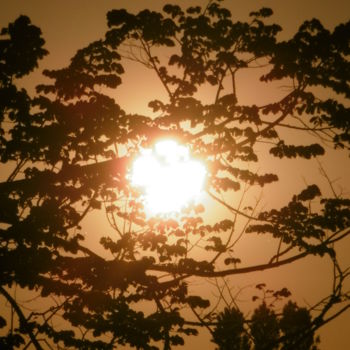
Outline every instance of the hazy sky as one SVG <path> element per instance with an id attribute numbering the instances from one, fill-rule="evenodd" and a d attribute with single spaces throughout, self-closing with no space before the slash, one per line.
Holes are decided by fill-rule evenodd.
<path id="1" fill-rule="evenodd" d="M 47 68 L 59 68 L 68 64 L 71 57 L 78 49 L 99 38 L 103 37 L 107 29 L 106 20 L 107 11 L 114 8 L 125 8 L 134 13 L 145 8 L 160 10 L 167 2 L 185 6 L 193 4 L 206 5 L 207 1 L 176 1 L 100 0 L 0 0 L 0 27 L 4 27 L 10 22 L 14 21 L 21 13 L 30 17 L 33 23 L 41 28 L 46 42 L 46 47 L 51 54 L 40 63 L 40 69 Z M 264 6 L 272 8 L 274 12 L 273 21 L 281 25 L 284 30 L 282 35 L 287 38 L 293 34 L 304 20 L 315 17 L 321 20 L 325 27 L 331 29 L 338 23 L 348 21 L 350 17 L 350 0 L 344 0 L 260 0 L 225 0 L 224 5 L 230 9 L 234 17 L 241 20 L 246 19 L 250 11 L 256 10 Z M 137 68 L 127 71 L 129 76 L 128 84 L 118 92 L 118 100 L 125 101 L 126 109 L 135 112 L 143 110 L 150 98 L 146 95 L 151 90 L 147 87 L 153 84 L 152 77 L 146 75 L 139 79 Z M 321 350 L 345 350 L 350 347 L 350 312 L 340 317 L 334 322 L 326 326 L 321 332 Z M 310 278 L 320 283 L 323 275 L 317 273 L 313 276 L 301 275 L 293 282 L 304 290 L 303 281 L 305 282 L 305 289 L 310 283 Z M 40 81 L 39 72 L 31 77 L 24 82 L 31 89 Z M 332 176 L 340 172 L 343 178 L 350 172 L 349 165 L 349 159 L 342 170 L 332 168 Z M 137 90 L 133 90 L 132 99 L 130 95 L 130 84 L 136 81 L 137 78 Z M 348 247 L 344 247 L 343 251 L 344 255 L 350 250 L 349 240 L 347 240 Z M 340 162 L 337 158 L 334 163 Z M 309 293 L 315 293 L 314 289 Z"/>

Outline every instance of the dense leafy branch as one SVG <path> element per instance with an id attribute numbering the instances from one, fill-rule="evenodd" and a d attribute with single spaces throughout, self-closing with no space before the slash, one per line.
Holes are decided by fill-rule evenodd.
<path id="1" fill-rule="evenodd" d="M 139 349 L 169 349 L 177 345 L 184 345 L 186 337 L 198 335 L 198 328 L 206 329 L 219 349 L 317 349 L 316 330 L 349 309 L 349 292 L 344 289 L 350 272 L 338 262 L 336 247 L 350 235 L 350 200 L 337 194 L 325 172 L 334 197 L 327 198 L 316 184 L 308 186 L 280 208 L 262 210 L 249 193 L 278 181 L 278 165 L 265 175 L 257 171 L 262 155 L 267 153 L 269 157 L 310 159 L 324 155 L 326 151 L 319 143 L 325 141 L 337 148 L 349 149 L 349 111 L 345 100 L 350 97 L 349 42 L 349 23 L 340 24 L 331 33 L 316 20 L 306 21 L 290 40 L 278 41 L 277 36 L 282 28 L 265 20 L 273 14 L 267 7 L 252 13 L 248 22 L 234 22 L 230 12 L 217 0 L 213 0 L 203 9 L 196 5 L 185 10 L 176 5 L 165 5 L 162 12 L 146 10 L 134 15 L 120 8 L 107 13 L 108 30 L 105 37 L 78 51 L 66 68 L 42 72 L 51 82 L 38 86 L 34 96 L 19 88 L 18 79 L 30 73 L 47 53 L 39 30 L 24 15 L 1 31 L 0 41 L 0 161 L 8 170 L 7 181 L 0 183 L 0 293 L 17 315 L 18 327 L 10 327 L 1 315 L 0 326 L 4 330 L 0 345 L 9 348 L 32 345 L 41 350 L 40 340 L 69 349 L 112 349 L 122 344 Z M 204 205 L 190 205 L 174 217 L 147 217 L 139 190 L 132 187 L 127 180 L 131 162 L 141 147 L 150 147 L 158 138 L 176 138 L 189 148 L 193 156 L 201 159 L 208 167 L 206 191 L 217 207 L 225 210 L 226 218 L 210 218 Z M 242 303 L 233 291 L 236 276 L 279 268 L 310 256 L 329 259 L 335 273 L 329 278 L 333 286 L 332 292 L 308 310 L 291 301 L 291 293 L 285 288 L 275 291 L 260 283 L 255 286 L 252 304 Z M 157 99 L 149 102 L 152 116 L 127 113 L 104 89 L 118 89 L 130 60 L 152 70 L 167 94 L 165 102 Z M 290 88 L 283 97 L 263 105 L 243 105 L 239 99 L 238 72 L 262 69 L 261 82 L 288 81 Z M 270 237 L 277 245 L 276 252 L 249 266 L 239 253 L 239 244 L 249 237 Z M 81 232 L 86 218 L 103 209 L 115 233 L 109 234 L 106 226 L 100 225 L 102 233 L 88 232 L 93 236 L 99 235 L 104 254 L 97 250 Z M 23 293 L 39 293 L 44 305 L 32 305 L 30 312 L 10 294 L 15 287 Z M 318 87 L 328 89 L 336 98 L 318 98 Z M 211 104 L 202 102 L 201 93 L 206 88 L 212 92 Z M 208 288 L 196 290 L 195 277 L 207 281 Z M 216 298 L 207 299 L 207 291 L 213 287 L 218 293 Z M 296 132 L 294 141 L 285 138 L 285 129 Z M 48 296 L 64 302 L 49 302 Z"/>

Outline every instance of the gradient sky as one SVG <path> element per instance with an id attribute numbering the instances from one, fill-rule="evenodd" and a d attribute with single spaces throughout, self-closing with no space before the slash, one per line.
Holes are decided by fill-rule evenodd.
<path id="1" fill-rule="evenodd" d="M 41 82 L 40 71 L 45 68 L 60 68 L 68 64 L 70 59 L 78 49 L 97 39 L 103 37 L 107 29 L 106 18 L 107 11 L 114 8 L 125 8 L 132 12 L 136 12 L 145 8 L 159 10 L 167 3 L 172 3 L 187 7 L 192 4 L 206 5 L 207 1 L 183 1 L 99 0 L 49 0 L 0 0 L 0 27 L 6 26 L 21 14 L 29 16 L 34 24 L 40 27 L 46 42 L 46 47 L 50 53 L 40 64 L 39 70 L 29 78 L 24 79 L 23 83 L 31 92 L 37 83 Z M 231 9 L 234 19 L 241 20 L 247 19 L 249 12 L 264 7 L 270 7 L 274 10 L 273 21 L 281 25 L 284 29 L 281 38 L 288 38 L 295 32 L 304 20 L 316 17 L 329 29 L 333 29 L 338 23 L 348 21 L 350 17 L 350 2 L 346 0 L 296 0 L 292 1 L 274 0 L 266 1 L 260 0 L 225 0 L 224 5 Z M 152 74 L 143 71 L 141 80 L 139 68 L 131 65 L 126 73 L 125 83 L 118 91 L 116 97 L 118 101 L 127 111 L 145 113 L 147 104 L 157 90 L 157 83 Z M 320 331 L 322 350 L 344 350 L 350 347 L 350 311 Z M 300 301 L 304 297 L 308 300 L 308 293 L 317 294 L 317 286 L 322 285 L 322 265 L 309 259 L 306 271 L 304 265 L 296 266 L 297 271 L 291 280 L 291 288 L 299 291 Z M 331 178 L 340 178 L 338 185 L 346 188 L 350 175 L 350 167 L 349 158 L 341 152 L 336 154 L 332 153 L 328 160 L 333 165 L 326 168 Z M 293 173 L 285 172 L 284 183 L 288 182 L 291 194 L 303 181 L 301 174 L 296 180 Z M 247 85 L 242 87 L 242 98 L 248 101 L 256 98 L 253 87 Z M 350 241 L 343 241 L 340 251 L 343 256 L 343 260 L 350 265 L 349 251 Z M 255 274 L 247 277 L 246 284 L 253 283 L 256 278 L 265 279 Z M 281 275 L 273 271 L 271 281 L 278 279 Z M 198 340 L 194 340 L 193 344 L 185 347 L 189 349 L 199 345 Z M 303 172 L 311 179 L 312 174 L 308 169 Z M 137 90 L 133 87 L 137 81 Z M 131 87 L 134 93 L 130 94 Z M 309 290 L 311 284 L 314 288 Z"/>

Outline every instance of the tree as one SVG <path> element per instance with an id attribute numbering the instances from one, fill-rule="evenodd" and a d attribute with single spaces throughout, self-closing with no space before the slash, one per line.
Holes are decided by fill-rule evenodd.
<path id="1" fill-rule="evenodd" d="M 112 10 L 107 15 L 109 29 L 105 37 L 78 51 L 67 68 L 42 72 L 52 83 L 38 85 L 36 96 L 30 96 L 16 85 L 16 79 L 30 73 L 47 52 L 39 29 L 23 16 L 2 30 L 0 45 L 1 161 L 9 172 L 8 180 L 1 183 L 0 238 L 0 295 L 11 307 L 11 316 L 3 308 L 0 325 L 3 331 L 0 343 L 3 348 L 33 348 L 111 349 L 121 344 L 140 349 L 169 349 L 176 345 L 183 345 L 185 337 L 198 335 L 198 329 L 207 329 L 218 349 L 316 349 L 318 340 L 314 332 L 350 307 L 349 293 L 344 287 L 349 271 L 340 266 L 335 245 L 349 236 L 350 200 L 334 192 L 334 197 L 322 195 L 318 184 L 309 185 L 280 208 L 261 209 L 248 192 L 279 180 L 275 171 L 261 175 L 256 169 L 265 153 L 278 159 L 311 158 L 323 155 L 328 146 L 349 150 L 349 110 L 342 101 L 350 97 L 349 80 L 350 22 L 338 26 L 330 33 L 315 19 L 304 23 L 289 41 L 277 41 L 277 35 L 283 29 L 275 24 L 266 24 L 273 11 L 267 8 L 251 13 L 249 22 L 234 22 L 229 11 L 217 1 L 209 1 L 207 8 L 191 7 L 184 11 L 179 6 L 165 5 L 162 13 L 145 10 L 135 15 L 123 10 Z M 149 217 L 145 215 L 139 191 L 127 182 L 127 172 L 133 156 L 143 147 L 148 147 L 160 137 L 175 137 L 191 149 L 192 154 L 206 162 L 208 169 L 207 194 L 226 211 L 226 217 L 209 223 L 203 205 L 191 205 L 175 217 Z M 271 270 L 305 259 L 311 255 L 328 260 L 334 269 L 332 291 L 314 306 L 297 306 L 287 288 L 273 290 L 258 282 L 251 303 L 241 303 L 231 291 L 235 276 L 266 270 Z M 125 63 L 132 60 L 155 72 L 167 94 L 167 99 L 149 101 L 154 116 L 127 114 L 107 92 L 121 85 Z M 237 95 L 237 73 L 260 67 L 268 68 L 259 78 L 268 85 L 275 81 L 287 81 L 290 90 L 280 99 L 264 105 L 242 105 Z M 102 237 L 100 241 L 106 252 L 103 256 L 84 243 L 81 225 L 85 218 L 99 210 L 104 210 L 115 235 Z M 266 260 L 249 265 L 235 251 L 238 242 L 258 235 L 277 242 L 277 250 Z M 194 278 L 205 280 L 217 288 L 218 298 L 209 298 L 204 291 L 195 288 Z M 201 88 L 209 86 L 214 95 L 211 103 L 205 103 L 198 98 Z M 320 87 L 333 93 L 334 98 L 323 99 L 318 96 Z M 18 299 L 19 292 L 33 297 L 25 303 Z M 293 130 L 298 135 L 291 141 L 287 130 Z M 239 195 L 243 198 L 237 202 L 231 198 Z"/>

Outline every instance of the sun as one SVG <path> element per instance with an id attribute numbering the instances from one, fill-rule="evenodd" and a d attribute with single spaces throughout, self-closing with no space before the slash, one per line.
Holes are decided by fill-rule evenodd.
<path id="1" fill-rule="evenodd" d="M 205 166 L 199 161 L 191 158 L 189 151 L 185 146 L 179 145 L 175 140 L 162 140 L 155 144 L 154 149 L 145 149 L 141 151 L 141 155 L 134 160 L 131 173 L 131 184 L 142 189 L 145 208 L 150 214 L 166 214 L 178 212 L 192 201 L 197 201 L 203 188 L 206 172 Z"/>

